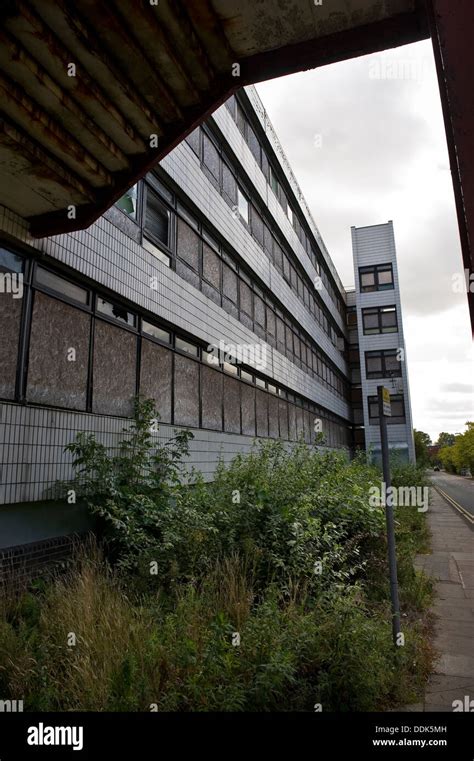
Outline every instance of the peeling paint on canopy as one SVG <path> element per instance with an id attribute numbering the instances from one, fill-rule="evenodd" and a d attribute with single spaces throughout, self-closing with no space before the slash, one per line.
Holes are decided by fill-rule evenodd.
<path id="1" fill-rule="evenodd" d="M 237 88 L 258 81 L 428 37 L 422 2 L 418 0 L 323 0 L 321 6 L 310 0 L 183 0 L 160 0 L 155 4 L 133 0 L 110 0 L 103 4 L 93 0 L 3 0 L 0 10 L 0 203 L 29 221 L 32 235 L 40 237 L 87 227 Z M 232 65 L 239 62 L 242 76 L 232 77 Z M 69 219 L 68 206 L 76 206 L 76 219 Z M 152 134 L 158 136 L 158 148 L 149 147 Z"/>

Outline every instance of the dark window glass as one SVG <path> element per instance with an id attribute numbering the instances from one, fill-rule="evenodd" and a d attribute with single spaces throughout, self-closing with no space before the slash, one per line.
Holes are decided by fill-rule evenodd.
<path id="1" fill-rule="evenodd" d="M 183 351 L 193 356 L 198 357 L 199 353 L 199 349 L 196 345 L 185 340 L 179 337 L 176 337 L 175 342 L 175 348 L 178 350 Z"/>
<path id="2" fill-rule="evenodd" d="M 28 370 L 28 380 L 27 397 L 29 401 L 41 404 L 56 405 L 78 410 L 86 410 L 90 333 L 90 315 L 67 304 L 38 292 L 35 296 L 31 330 Z"/>
<path id="3" fill-rule="evenodd" d="M 393 332 L 397 332 L 397 318 L 396 311 L 395 307 L 385 307 L 380 309 L 381 325 L 381 333 Z"/>
<path id="4" fill-rule="evenodd" d="M 402 424 L 406 421 L 403 395 L 399 394 L 390 394 L 391 415 L 386 418 L 388 424 Z M 378 419 L 378 400 L 376 396 L 368 397 L 369 417 L 372 422 Z"/>
<path id="5" fill-rule="evenodd" d="M 101 313 L 113 318 L 130 326 L 135 327 L 136 325 L 136 316 L 128 311 L 126 308 L 120 305 L 109 302 L 97 296 L 96 306 L 96 310 Z"/>
<path id="6" fill-rule="evenodd" d="M 144 320 L 142 320 L 142 332 L 147 334 L 165 343 L 171 343 L 171 336 L 170 332 L 159 327 Z"/>
<path id="7" fill-rule="evenodd" d="M 89 293 L 86 289 L 82 288 L 71 282 L 37 265 L 35 276 L 35 280 L 36 284 L 44 287 L 63 295 L 68 298 L 84 305 L 89 304 Z"/>
<path id="8" fill-rule="evenodd" d="M 171 423 L 172 376 L 172 363 L 173 355 L 171 351 L 146 339 L 142 339 L 141 356 L 140 392 L 144 397 L 153 399 L 159 415 L 158 422 Z"/>
<path id="9" fill-rule="evenodd" d="M 393 277 L 392 264 L 390 263 L 359 268 L 360 288 L 362 292 L 366 292 L 393 289 Z"/>
<path id="10" fill-rule="evenodd" d="M 174 424 L 178 425 L 199 427 L 199 372 L 200 364 L 192 359 L 176 354 L 174 358 L 175 365 L 174 380 Z"/>
<path id="11" fill-rule="evenodd" d="M 150 235 L 153 240 L 158 241 L 170 248 L 170 213 L 162 203 L 156 193 L 147 187 L 146 200 L 145 222 L 144 227 L 145 234 Z"/>
<path id="12" fill-rule="evenodd" d="M 93 411 L 98 413 L 125 416 L 131 416 L 133 407 L 133 398 L 136 392 L 136 336 L 130 332 L 100 320 L 95 320 L 93 366 Z"/>
<path id="13" fill-rule="evenodd" d="M 24 261 L 23 258 L 4 248 L 0 246 L 0 272 L 14 272 L 18 273 L 23 272 Z"/>

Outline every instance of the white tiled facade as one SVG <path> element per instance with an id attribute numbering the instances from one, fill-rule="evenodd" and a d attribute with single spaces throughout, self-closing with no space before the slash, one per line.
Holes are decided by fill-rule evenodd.
<path id="1" fill-rule="evenodd" d="M 29 236 L 27 222 L 0 206 L 0 246 L 28 257 L 36 266 L 44 265 L 113 301 L 115 297 L 140 318 L 156 322 L 204 346 L 218 343 L 260 345 L 266 350 L 265 382 L 282 388 L 288 399 L 287 430 L 314 442 L 314 408 L 323 411 L 333 426 L 328 446 L 342 446 L 339 434 L 350 435 L 353 413 L 348 393 L 343 394 L 327 381 L 322 382 L 303 362 L 293 361 L 274 345 L 270 345 L 239 319 L 154 256 L 143 236 L 143 222 L 139 226 L 118 209 L 111 209 L 86 230 L 37 240 Z M 348 389 L 346 302 L 350 305 L 354 296 L 345 292 L 272 127 L 254 88 L 247 88 L 247 105 L 262 139 L 287 188 L 293 209 L 303 219 L 331 281 L 330 294 L 323 282 L 318 282 L 318 300 L 338 335 L 338 343 L 328 332 L 297 288 L 286 279 L 249 229 L 234 212 L 203 169 L 200 159 L 185 140 L 160 163 L 159 181 L 172 191 L 177 203 L 187 203 L 225 249 L 227 245 L 256 283 L 294 323 Z M 53 500 L 55 483 L 72 478 L 71 456 L 63 450 L 81 430 L 91 433 L 113 451 L 128 423 L 127 418 L 93 412 L 90 400 L 86 409 L 76 410 L 33 404 L 19 388 L 27 389 L 27 360 L 23 380 L 18 370 L 15 396 L 0 400 L 0 548 L 64 534 L 69 509 L 72 530 L 79 526 L 77 510 Z M 272 224 L 305 279 L 312 285 L 319 275 L 311 259 L 227 107 L 223 105 L 209 121 L 209 127 L 221 141 Z M 238 452 L 248 452 L 257 436 L 244 434 L 242 390 L 241 433 L 227 431 L 222 410 L 223 431 L 194 426 L 188 465 L 199 469 L 206 479 L 212 479 L 219 458 L 228 463 Z M 395 247 L 385 232 L 374 236 L 374 257 L 390 256 L 396 273 Z M 272 408 L 281 424 L 281 398 L 268 402 L 268 437 L 275 437 L 270 420 Z M 165 422 L 154 436 L 161 442 L 168 440 L 181 426 Z M 357 263 L 370 261 L 370 251 L 357 238 L 354 253 Z M 380 337 L 377 345 L 404 345 L 400 319 L 400 334 Z M 392 441 L 407 440 L 408 420 L 406 430 L 390 430 Z M 378 294 L 357 295 L 358 305 L 371 303 Z M 290 403 L 291 394 L 305 401 L 296 411 Z M 376 431 L 366 421 L 366 433 L 376 443 Z M 372 385 L 363 378 L 364 398 L 372 392 Z M 24 353 L 28 352 L 30 338 L 23 337 Z M 291 446 L 291 434 L 287 435 L 284 446 Z M 366 346 L 359 326 L 362 352 Z M 255 405 L 255 431 L 259 431 Z M 137 334 L 138 348 L 143 337 Z"/>

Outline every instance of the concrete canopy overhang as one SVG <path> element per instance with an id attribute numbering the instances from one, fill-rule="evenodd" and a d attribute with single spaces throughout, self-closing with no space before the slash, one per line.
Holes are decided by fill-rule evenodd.
<path id="1" fill-rule="evenodd" d="M 309 0 L 191 0 L 111 0 L 99 3 L 94 0 L 4 0 L 0 8 L 0 203 L 29 221 L 31 235 L 40 237 L 86 228 L 236 89 L 244 85 L 418 40 L 430 36 L 423 4 L 416 0 Z"/>

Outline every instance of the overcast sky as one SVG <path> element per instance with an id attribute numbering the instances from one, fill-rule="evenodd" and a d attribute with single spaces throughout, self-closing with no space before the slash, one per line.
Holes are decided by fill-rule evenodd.
<path id="1" fill-rule="evenodd" d="M 464 430 L 465 420 L 474 420 L 472 379 L 474 358 L 466 294 L 453 289 L 453 275 L 463 273 L 463 268 L 445 133 L 430 40 L 275 80 L 256 86 L 344 285 L 354 285 L 350 228 L 393 221 L 396 243 L 414 427 L 436 437 L 441 430 L 455 433 Z"/>

